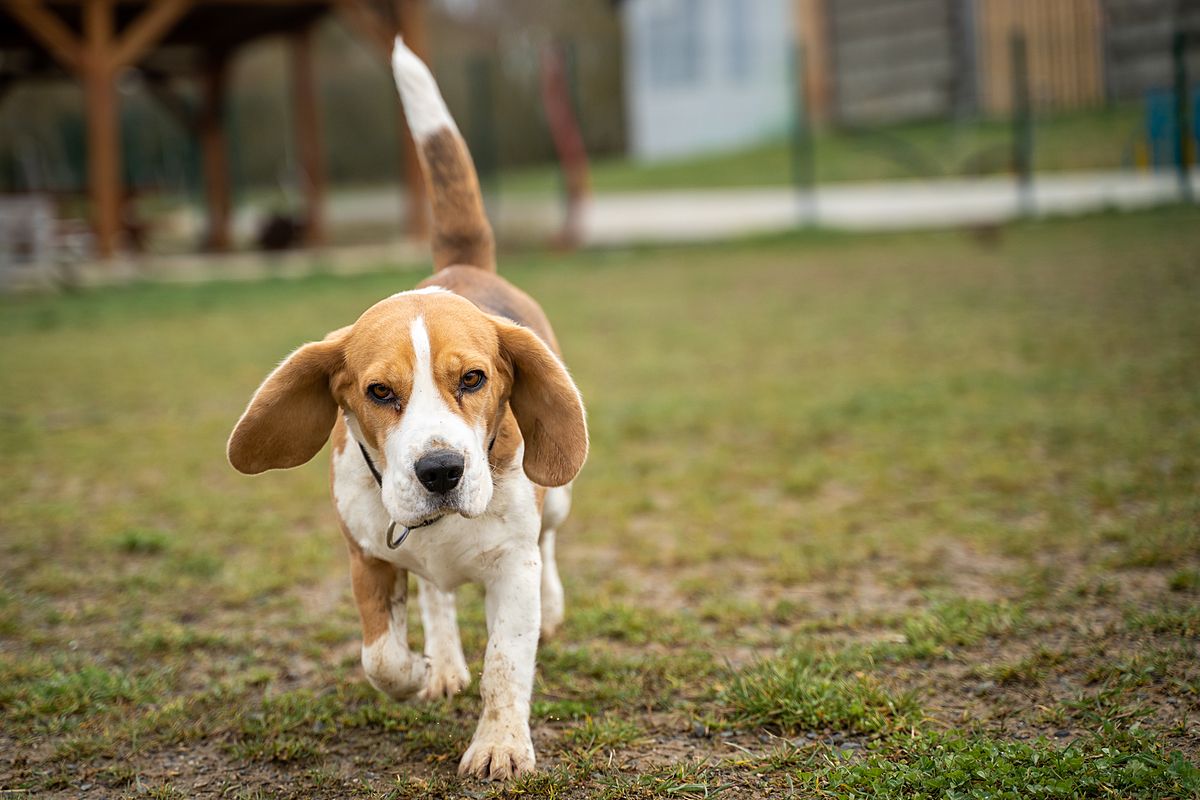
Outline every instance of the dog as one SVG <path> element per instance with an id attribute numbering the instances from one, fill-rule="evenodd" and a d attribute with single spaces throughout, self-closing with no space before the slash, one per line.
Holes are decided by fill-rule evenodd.
<path id="1" fill-rule="evenodd" d="M 469 580 L 484 585 L 488 638 L 481 679 L 482 715 L 459 767 L 459 774 L 503 780 L 534 770 L 536 760 L 528 725 L 538 637 L 551 635 L 563 619 L 563 592 L 555 562 L 555 534 L 570 509 L 570 486 L 587 457 L 588 436 L 583 399 L 563 363 L 550 323 L 534 299 L 496 275 L 494 242 L 470 154 L 427 66 L 397 37 L 392 62 L 396 83 L 426 176 L 433 209 L 432 251 L 435 273 L 412 290 L 400 292 L 370 307 L 357 321 L 293 352 L 260 385 L 230 436 L 226 453 L 232 466 L 246 474 L 302 465 L 331 440 L 333 499 L 349 551 L 352 585 L 363 631 L 362 664 L 370 684 L 395 699 L 453 697 L 471 682 L 457 627 L 455 589 Z M 422 656 L 407 647 L 407 573 L 415 573 L 426 645 Z"/>

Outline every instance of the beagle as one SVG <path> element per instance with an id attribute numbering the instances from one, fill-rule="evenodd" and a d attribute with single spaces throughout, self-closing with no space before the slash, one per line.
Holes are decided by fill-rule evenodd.
<path id="1" fill-rule="evenodd" d="M 432 277 L 367 309 L 357 321 L 295 351 L 260 385 L 228 439 L 229 463 L 246 475 L 304 464 L 332 439 L 332 495 L 348 547 L 353 588 L 363 630 L 362 663 L 369 683 L 395 699 L 452 697 L 471 682 L 456 625 L 455 588 L 470 580 L 484 585 L 488 638 L 481 680 L 482 714 L 458 772 L 498 780 L 530 772 L 536 763 L 528 723 L 538 635 L 550 635 L 563 620 L 563 594 L 554 559 L 555 532 L 570 510 L 570 484 L 586 460 L 588 437 L 582 400 L 562 361 L 547 317 L 532 298 L 496 275 L 494 245 L 470 155 L 427 66 L 397 38 L 392 61 L 395 79 L 429 184 L 434 218 Z M 423 656 L 408 648 L 406 603 L 409 571 L 416 575 L 425 646 Z"/>

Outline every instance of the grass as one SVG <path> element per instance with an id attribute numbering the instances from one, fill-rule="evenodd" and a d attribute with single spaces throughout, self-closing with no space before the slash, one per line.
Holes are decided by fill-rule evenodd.
<path id="1" fill-rule="evenodd" d="M 925 611 L 904 619 L 901 624 L 902 638 L 895 642 L 881 642 L 875 649 L 879 656 L 884 658 L 923 659 L 950 657 L 956 649 L 975 645 L 986 636 L 994 636 L 1012 631 L 1019 614 L 1009 603 L 952 597 L 948 599 L 934 600 Z"/>
<path id="2" fill-rule="evenodd" d="M 971 176 L 1008 173 L 1012 165 L 1012 124 L 1003 120 L 938 121 L 879 126 L 868 130 L 833 130 L 819 133 L 814 137 L 815 178 L 818 183 Z M 599 160 L 591 164 L 591 184 L 597 192 L 608 192 L 790 185 L 795 178 L 790 140 L 781 138 L 753 147 L 727 153 L 673 159 L 646 164 L 623 158 Z M 1134 148 L 1143 128 L 1140 109 L 1128 105 L 1102 110 L 1062 113 L 1036 119 L 1034 133 L 1034 169 L 1045 172 L 1116 169 L 1132 165 Z M 498 177 L 503 190 L 518 193 L 557 191 L 560 179 L 553 165 L 508 170 Z"/>
<path id="3" fill-rule="evenodd" d="M 262 374 L 300 342 L 317 338 L 421 274 L 392 268 L 370 276 L 179 287 L 140 285 L 57 297 L 0 298 L 0 788 L 40 797 L 110 796 L 227 797 L 846 797 L 1198 797 L 1200 661 L 1196 658 L 1200 464 L 1200 213 L 1168 210 L 1014 226 L 985 241 L 960 232 L 853 236 L 813 233 L 704 247 L 504 257 L 503 270 L 546 306 L 589 405 L 593 449 L 558 549 L 569 602 L 564 632 L 540 648 L 532 721 L 541 771 L 505 787 L 459 782 L 454 769 L 480 711 L 477 684 L 453 702 L 396 705 L 373 692 L 358 667 L 359 632 L 321 456 L 305 467 L 248 480 L 224 464 L 224 438 Z M 477 675 L 484 643 L 481 593 L 466 588 L 459 603 L 466 654 Z"/>
<path id="4" fill-rule="evenodd" d="M 1114 797 L 1163 798 L 1193 796 L 1200 791 L 1200 770 L 1178 754 L 1163 756 L 1146 750 L 1103 745 L 1093 740 L 1059 750 L 1047 742 L 1005 742 L 978 736 L 965 737 L 927 734 L 907 739 L 896 739 L 856 763 L 835 762 L 831 769 L 819 769 L 810 774 L 817 796 L 892 798 L 935 797 L 1042 798 L 1095 798 Z"/>
<path id="5" fill-rule="evenodd" d="M 731 723 L 770 729 L 786 734 L 827 730 L 856 734 L 875 734 L 901 728 L 910 724 L 917 705 L 907 696 L 895 697 L 881 687 L 876 679 L 852 662 L 825 654 L 796 651 L 774 659 L 764 661 L 735 675 L 721 697 L 730 708 L 726 716 Z"/>

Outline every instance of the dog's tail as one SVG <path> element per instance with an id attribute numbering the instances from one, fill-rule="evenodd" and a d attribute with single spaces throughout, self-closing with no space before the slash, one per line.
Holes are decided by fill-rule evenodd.
<path id="1" fill-rule="evenodd" d="M 432 202 L 433 224 L 432 250 L 435 272 L 449 265 L 468 265 L 494 272 L 496 268 L 493 233 L 484 208 L 476 172 L 465 142 L 447 108 L 434 78 L 425 63 L 397 37 L 392 56 L 393 73 L 409 127 L 415 140 Z"/>

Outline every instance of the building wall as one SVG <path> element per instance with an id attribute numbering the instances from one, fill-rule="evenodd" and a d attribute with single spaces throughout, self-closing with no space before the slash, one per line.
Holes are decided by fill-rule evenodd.
<path id="1" fill-rule="evenodd" d="M 649 160 L 742 147 L 786 132 L 790 116 L 792 84 L 790 74 L 791 0 L 627 0 L 622 7 L 625 48 L 625 76 L 630 153 L 638 159 Z"/>

